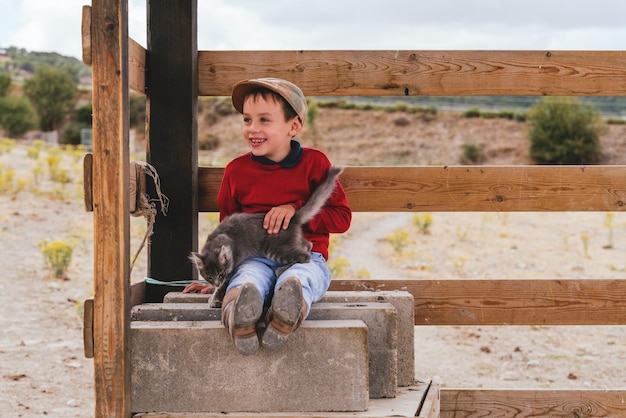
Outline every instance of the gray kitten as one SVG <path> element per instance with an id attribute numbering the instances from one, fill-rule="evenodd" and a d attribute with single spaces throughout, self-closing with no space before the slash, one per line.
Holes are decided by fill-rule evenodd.
<path id="1" fill-rule="evenodd" d="M 343 171 L 342 165 L 329 168 L 326 179 L 318 186 L 304 206 L 297 211 L 291 220 L 288 229 L 270 235 L 263 227 L 264 213 L 237 213 L 226 217 L 208 237 L 200 253 L 192 252 L 190 258 L 203 278 L 216 288 L 209 302 L 209 307 L 220 307 L 231 277 L 244 260 L 253 257 L 264 257 L 284 266 L 277 271 L 277 275 L 296 263 L 306 263 L 310 261 L 312 244 L 303 237 L 302 226 L 318 214 L 335 189 L 337 176 Z"/>

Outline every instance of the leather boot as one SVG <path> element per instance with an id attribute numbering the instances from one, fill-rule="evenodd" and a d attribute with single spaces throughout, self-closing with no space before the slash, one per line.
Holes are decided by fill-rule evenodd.
<path id="1" fill-rule="evenodd" d="M 262 344 L 266 349 L 273 350 L 277 349 L 283 345 L 291 334 L 296 330 L 304 319 L 307 313 L 307 306 L 302 294 L 302 289 L 301 282 L 296 277 L 288 277 L 275 292 L 265 320 L 267 325 L 262 337 Z"/>
<path id="2" fill-rule="evenodd" d="M 263 304 L 261 295 L 257 287 L 252 283 L 244 283 L 241 287 L 229 290 L 224 297 L 222 304 L 222 323 L 227 329 L 235 346 L 240 353 L 244 355 L 251 355 L 257 353 L 259 346 L 259 340 L 256 331 L 256 325 L 262 314 Z"/>

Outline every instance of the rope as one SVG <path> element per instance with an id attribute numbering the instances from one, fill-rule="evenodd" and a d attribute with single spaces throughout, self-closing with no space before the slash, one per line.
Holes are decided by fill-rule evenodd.
<path id="1" fill-rule="evenodd" d="M 136 172 L 137 185 L 136 186 L 136 201 L 137 207 L 135 211 L 130 214 L 135 217 L 143 216 L 146 220 L 147 224 L 147 228 L 141 243 L 131 263 L 130 272 L 133 270 L 136 260 L 144 247 L 147 240 L 153 233 L 154 224 L 157 212 L 156 203 L 159 202 L 161 213 L 166 217 L 169 205 L 169 199 L 161 191 L 161 187 L 159 175 L 154 167 L 147 163 L 141 162 L 133 162 Z M 155 186 L 157 197 L 156 199 L 150 199 L 150 197 L 146 192 L 145 175 L 147 174 L 152 178 Z"/>
<path id="2" fill-rule="evenodd" d="M 163 281 L 147 277 L 146 276 L 145 281 L 148 284 L 166 286 L 185 287 L 190 284 L 197 283 L 208 284 L 208 282 L 201 280 L 190 280 L 168 281 Z"/>

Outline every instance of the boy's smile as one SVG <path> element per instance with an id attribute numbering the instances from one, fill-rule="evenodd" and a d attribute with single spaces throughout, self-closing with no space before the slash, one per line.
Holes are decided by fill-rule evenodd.
<path id="1" fill-rule="evenodd" d="M 243 105 L 243 134 L 251 149 L 254 156 L 265 157 L 275 162 L 279 162 L 286 158 L 291 149 L 291 139 L 302 130 L 302 124 L 297 116 L 286 122 L 282 104 L 272 99 L 267 100 L 260 95 L 247 97 Z"/>

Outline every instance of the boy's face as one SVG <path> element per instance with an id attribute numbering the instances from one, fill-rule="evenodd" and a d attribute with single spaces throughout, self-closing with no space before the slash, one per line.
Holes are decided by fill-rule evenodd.
<path id="1" fill-rule="evenodd" d="M 297 116 L 286 122 L 281 103 L 268 96 L 267 100 L 260 95 L 246 97 L 243 104 L 243 134 L 251 149 L 252 154 L 256 156 L 262 156 L 279 163 L 289 154 L 291 147 L 291 139 L 302 130 L 302 124 Z"/>

